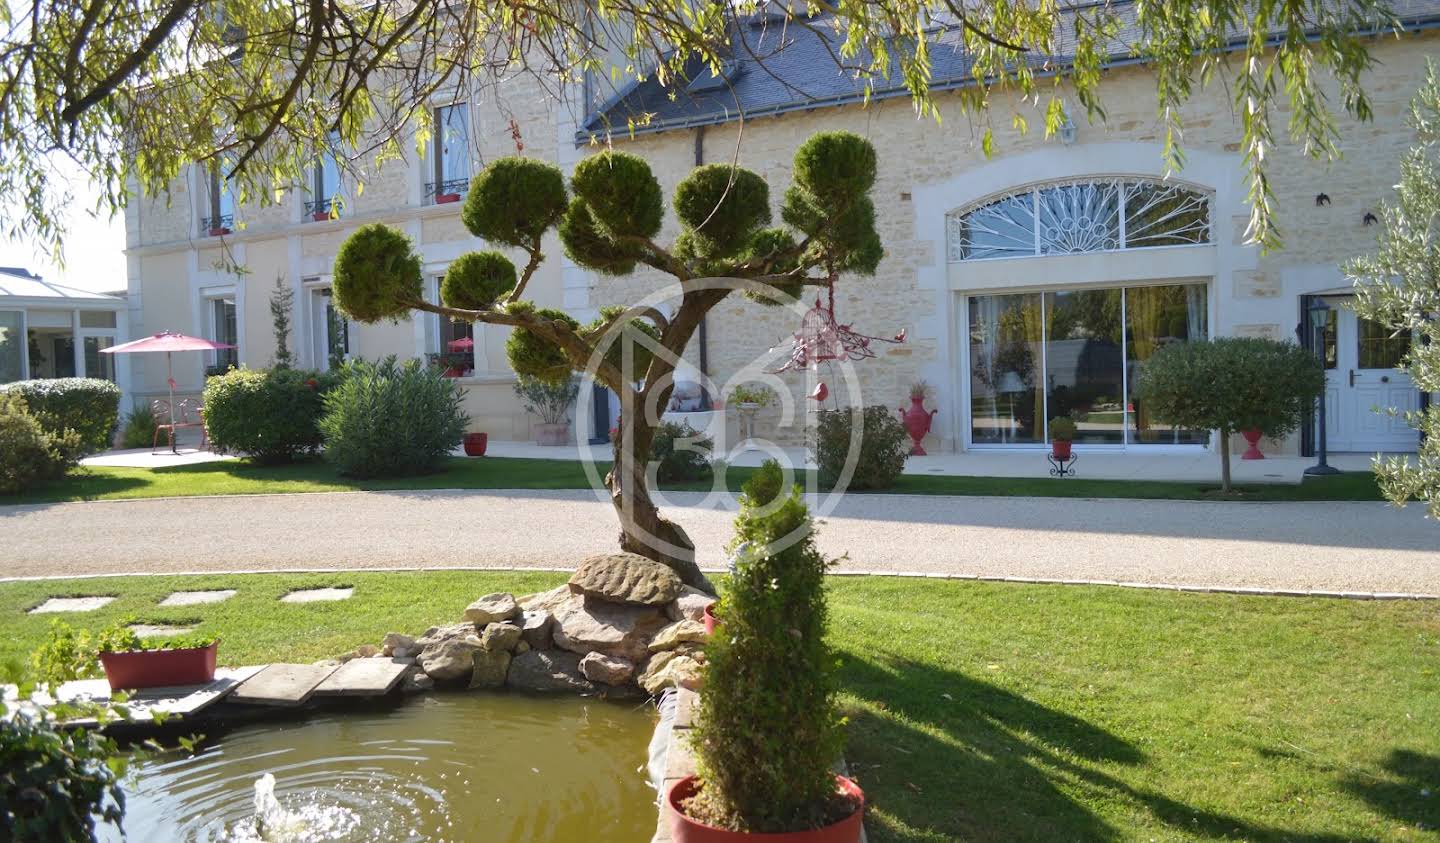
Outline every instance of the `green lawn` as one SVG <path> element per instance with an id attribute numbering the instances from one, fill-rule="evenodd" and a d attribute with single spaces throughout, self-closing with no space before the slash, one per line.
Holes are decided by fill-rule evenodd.
<path id="1" fill-rule="evenodd" d="M 470 489 L 573 489 L 590 487 L 584 467 L 579 461 L 508 458 L 450 459 L 444 472 L 418 477 L 361 481 L 340 477 L 326 462 L 314 460 L 283 466 L 260 466 L 241 460 L 151 469 L 99 467 L 81 468 L 54 484 L 22 496 L 0 496 L 0 504 L 227 494 L 261 494 L 365 490 Z M 1070 478 L 1059 480 L 1045 476 L 1022 478 L 924 475 L 903 475 L 889 492 L 910 494 L 1080 497 L 1158 499 L 1213 499 L 1219 497 L 1217 483 L 1194 483 Z M 1264 484 L 1237 487 L 1237 499 L 1272 501 L 1315 500 L 1382 500 L 1372 473 L 1356 472 L 1328 478 L 1313 478 L 1300 485 Z M 735 491 L 754 469 L 731 467 L 725 475 L 726 484 Z M 602 477 L 609 464 L 601 463 L 596 465 Z M 680 484 L 669 488 L 694 488 Z"/>
<path id="2" fill-rule="evenodd" d="M 1440 607 L 1433 603 L 1270 598 L 1115 589 L 882 578 L 836 578 L 831 585 L 832 637 L 840 657 L 840 688 L 849 716 L 847 757 L 873 802 L 868 822 L 872 841 L 1277 841 L 1435 840 L 1440 814 Z M 17 660 L 43 636 L 49 618 L 22 613 L 48 596 L 110 593 L 120 600 L 75 622 L 97 628 L 127 617 L 169 622 L 200 621 L 202 631 L 222 636 L 222 663 L 317 659 L 372 641 L 391 629 L 413 632 L 455 618 L 475 595 L 492 590 L 531 591 L 558 583 L 561 575 L 504 571 L 120 578 L 0 584 L 0 662 Z M 172 589 L 236 587 L 241 593 L 224 604 L 161 610 L 154 604 Z M 295 587 L 344 584 L 357 589 L 352 600 L 329 604 L 278 604 L 274 599 Z"/>

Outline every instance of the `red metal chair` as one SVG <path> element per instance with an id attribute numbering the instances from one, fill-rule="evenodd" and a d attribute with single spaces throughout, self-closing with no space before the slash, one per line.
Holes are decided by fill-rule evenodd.
<path id="1" fill-rule="evenodd" d="M 186 398 L 182 400 L 175 406 L 173 415 L 170 402 L 162 399 L 154 400 L 151 405 L 152 413 L 156 421 L 155 432 L 152 438 L 152 453 L 155 452 L 161 430 L 167 432 L 167 442 L 172 451 L 178 453 L 175 440 L 176 430 L 199 427 L 202 432 L 200 449 L 205 449 L 208 443 L 208 435 L 203 422 L 203 405 L 198 401 Z"/>

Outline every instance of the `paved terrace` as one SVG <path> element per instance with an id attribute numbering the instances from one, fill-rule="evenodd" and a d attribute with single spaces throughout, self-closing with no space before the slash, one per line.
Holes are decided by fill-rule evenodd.
<path id="1" fill-rule="evenodd" d="M 1219 484 L 1219 463 L 1217 455 L 1207 452 L 1153 454 L 1086 451 L 1078 448 L 1077 477 L 1092 479 L 1163 480 Z M 1048 477 L 1048 466 L 1043 449 L 1030 452 L 971 451 L 909 458 L 903 471 L 907 474 L 1014 477 Z M 194 443 L 184 441 L 176 455 L 165 449 L 152 454 L 149 449 L 112 451 L 83 460 L 84 465 L 155 468 L 228 459 L 232 458 L 194 449 Z M 1305 469 L 1315 463 L 1311 458 L 1273 457 L 1257 461 L 1242 461 L 1236 455 L 1231 464 L 1235 483 L 1300 483 Z M 610 445 L 546 447 L 527 442 L 490 441 L 488 456 L 568 460 L 585 459 L 607 461 L 611 458 Z M 1331 464 L 1346 471 L 1366 471 L 1372 465 L 1368 454 L 1342 454 L 1331 457 Z M 768 454 L 757 449 L 736 454 L 730 463 L 741 466 L 757 466 Z M 791 465 L 802 465 L 807 457 L 803 448 L 789 448 L 784 451 Z"/>
<path id="2" fill-rule="evenodd" d="M 1402 510 L 1380 503 L 1257 503 L 915 496 L 847 494 L 830 509 L 820 500 L 820 547 L 846 570 L 1143 582 L 1175 585 L 1440 594 L 1440 526 L 1414 505 Z M 132 500 L 0 507 L 0 576 L 14 577 L 251 570 L 458 567 L 572 567 L 580 558 L 614 545 L 617 528 L 613 508 L 590 491 L 468 491 L 370 492 Z M 702 566 L 723 566 L 721 549 L 731 536 L 732 500 L 707 501 L 700 493 L 668 493 L 664 507 L 696 540 Z"/>

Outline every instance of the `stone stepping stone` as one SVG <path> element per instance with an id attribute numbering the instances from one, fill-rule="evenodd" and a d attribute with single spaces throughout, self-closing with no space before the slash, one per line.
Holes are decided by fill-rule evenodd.
<path id="1" fill-rule="evenodd" d="M 38 606 L 30 610 L 28 614 L 72 612 L 87 612 L 96 610 L 117 599 L 113 596 L 84 596 L 82 597 L 56 597 L 50 598 Z"/>
<path id="2" fill-rule="evenodd" d="M 289 592 L 280 598 L 281 602 L 292 603 L 304 603 L 346 600 L 353 595 L 353 587 L 339 587 L 337 588 L 321 588 L 300 590 Z"/>
<path id="3" fill-rule="evenodd" d="M 400 682 L 412 666 L 407 662 L 385 658 L 356 658 L 343 664 L 321 682 L 314 692 L 315 696 L 381 696 L 387 694 Z"/>
<path id="4" fill-rule="evenodd" d="M 228 697 L 228 701 L 256 705 L 285 706 L 299 706 L 308 700 L 318 686 L 338 668 L 331 666 L 321 666 L 310 664 L 292 664 L 279 663 L 268 665 L 242 683 Z"/>
<path id="5" fill-rule="evenodd" d="M 186 606 L 221 602 L 235 595 L 237 591 L 233 589 L 218 590 L 182 591 L 172 593 L 159 603 L 160 606 Z"/>
<path id="6" fill-rule="evenodd" d="M 196 626 L 181 626 L 139 623 L 128 625 L 138 638 L 149 638 L 172 637 L 189 634 L 195 630 Z"/>

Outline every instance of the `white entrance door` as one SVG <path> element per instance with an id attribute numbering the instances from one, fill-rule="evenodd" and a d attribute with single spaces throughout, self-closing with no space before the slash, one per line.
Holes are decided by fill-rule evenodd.
<path id="1" fill-rule="evenodd" d="M 348 321 L 334 305 L 330 287 L 311 289 L 310 317 L 311 321 L 312 355 L 316 368 L 323 371 L 337 367 L 351 355 Z"/>
<path id="2" fill-rule="evenodd" d="M 1408 334 L 1392 338 L 1387 328 L 1358 316 L 1348 308 L 1348 300 L 1334 300 L 1326 335 L 1326 401 L 1328 449 L 1333 451 L 1380 452 L 1414 452 L 1418 444 L 1418 434 L 1399 416 L 1390 415 L 1385 409 L 1394 408 L 1402 412 L 1417 409 L 1419 395 L 1408 374 L 1395 368 L 1412 342 Z"/>

